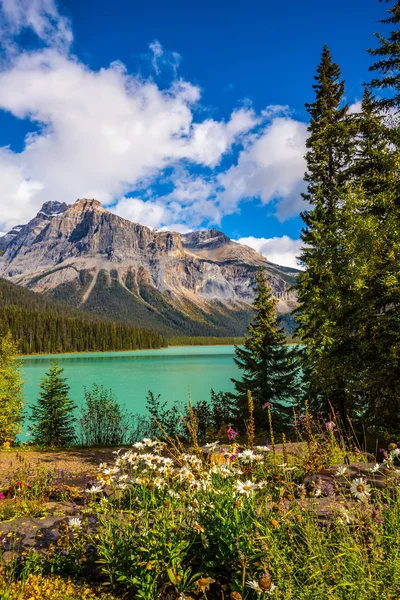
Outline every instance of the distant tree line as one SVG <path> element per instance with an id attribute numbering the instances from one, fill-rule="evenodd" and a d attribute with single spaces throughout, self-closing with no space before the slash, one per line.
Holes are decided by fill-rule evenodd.
<path id="1" fill-rule="evenodd" d="M 14 285 L 0 278 L 0 336 L 9 331 L 16 342 L 20 353 L 25 354 L 97 351 L 130 350 L 145 348 L 158 348 L 167 346 L 166 337 L 160 332 L 143 329 L 130 325 L 101 319 L 58 302 Z"/>

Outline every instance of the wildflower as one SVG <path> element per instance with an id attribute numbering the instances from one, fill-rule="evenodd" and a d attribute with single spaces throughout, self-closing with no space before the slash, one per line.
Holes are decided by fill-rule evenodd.
<path id="1" fill-rule="evenodd" d="M 144 438 L 143 441 L 143 445 L 149 447 L 151 447 L 156 443 L 154 442 L 149 438 Z"/>
<path id="2" fill-rule="evenodd" d="M 195 522 L 193 526 L 193 527 L 197 534 L 204 533 L 205 529 L 197 522 Z"/>
<path id="3" fill-rule="evenodd" d="M 264 403 L 263 408 L 269 408 L 273 407 L 273 403 L 269 402 L 265 402 L 267 403 Z"/>
<path id="4" fill-rule="evenodd" d="M 326 422 L 325 425 L 327 431 L 332 431 L 336 426 L 336 424 L 334 422 L 330 421 L 331 422 Z"/>
<path id="5" fill-rule="evenodd" d="M 317 497 L 321 497 L 322 495 L 322 489 L 320 487 L 316 487 L 318 488 L 315 488 L 314 492 L 314 496 Z"/>
<path id="6" fill-rule="evenodd" d="M 351 518 L 348 511 L 343 507 L 340 507 L 341 514 L 338 519 L 339 523 L 343 525 L 346 524 L 350 524 L 352 519 Z"/>
<path id="7" fill-rule="evenodd" d="M 178 498 L 180 497 L 179 493 L 176 492 L 170 489 L 169 488 L 168 493 L 171 497 Z"/>
<path id="8" fill-rule="evenodd" d="M 205 444 L 205 448 L 207 448 L 211 450 L 214 450 L 217 446 L 219 443 L 217 440 L 216 442 L 208 443 Z"/>
<path id="9" fill-rule="evenodd" d="M 340 466 L 337 470 L 335 474 L 337 476 L 345 476 L 343 475 L 347 474 L 347 467 L 343 466 Z"/>
<path id="10" fill-rule="evenodd" d="M 233 440 L 238 434 L 238 432 L 234 431 L 234 429 L 230 427 L 227 428 L 227 433 L 229 440 Z"/>
<path id="11" fill-rule="evenodd" d="M 260 582 L 263 578 L 262 577 L 259 581 L 253 580 L 246 582 L 246 586 L 256 591 L 256 593 L 260 595 L 265 593 L 266 594 L 272 594 L 276 588 L 276 587 L 271 581 L 269 589 L 264 589 L 260 586 Z"/>
<path id="12" fill-rule="evenodd" d="M 102 492 L 102 486 L 98 485 L 92 485 L 92 487 L 87 490 L 87 494 L 88 493 L 94 494 Z"/>
<path id="13" fill-rule="evenodd" d="M 209 577 L 203 577 L 198 580 L 197 580 L 195 584 L 199 591 L 202 592 L 209 591 L 210 585 L 216 581 Z"/>
<path id="14" fill-rule="evenodd" d="M 356 498 L 361 501 L 366 500 L 370 494 L 370 487 L 365 481 L 362 477 L 361 478 L 357 478 L 353 480 L 350 490 L 351 494 Z"/>
<path id="15" fill-rule="evenodd" d="M 247 464 L 253 461 L 255 457 L 255 456 L 252 450 L 245 450 L 240 454 L 238 455 L 238 459 L 245 464 Z"/>
<path id="16" fill-rule="evenodd" d="M 69 526 L 72 528 L 81 529 L 82 526 L 82 522 L 80 518 L 70 518 L 69 521 Z"/>
<path id="17" fill-rule="evenodd" d="M 296 487 L 298 492 L 300 496 L 301 497 L 305 495 L 306 493 L 306 489 L 305 484 L 296 484 Z"/>
<path id="18" fill-rule="evenodd" d="M 164 479 L 160 477 L 156 477 L 153 481 L 154 485 L 158 488 L 160 488 L 165 487 L 166 483 Z"/>
<path id="19" fill-rule="evenodd" d="M 233 591 L 235 592 L 231 592 L 230 600 L 242 600 L 242 596 L 239 592 Z"/>
<path id="20" fill-rule="evenodd" d="M 377 462 L 374 466 L 367 470 L 370 472 L 373 473 L 378 472 L 381 467 L 382 466 L 378 463 Z"/>
<path id="21" fill-rule="evenodd" d="M 251 481 L 247 481 L 243 483 L 242 481 L 238 480 L 236 483 L 236 491 L 237 491 L 241 494 L 246 494 L 244 495 L 249 496 L 256 488 L 257 490 L 257 485 L 252 483 Z"/>

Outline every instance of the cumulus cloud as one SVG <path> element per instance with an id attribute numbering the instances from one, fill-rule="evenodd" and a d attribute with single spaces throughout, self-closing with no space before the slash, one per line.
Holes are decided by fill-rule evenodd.
<path id="1" fill-rule="evenodd" d="M 302 243 L 301 239 L 293 239 L 285 235 L 281 237 L 265 238 L 257 238 L 252 236 L 239 239 L 237 242 L 249 246 L 267 258 L 271 262 L 281 265 L 294 268 L 302 268 L 297 258 L 300 254 Z"/>
<path id="2" fill-rule="evenodd" d="M 7 229 L 32 217 L 45 200 L 58 200 L 70 203 L 79 197 L 96 197 L 117 214 L 153 227 L 166 227 L 185 230 L 208 224 L 218 224 L 224 216 L 238 210 L 242 201 L 255 197 L 265 204 L 277 200 L 274 210 L 283 219 L 298 212 L 304 165 L 304 148 L 306 125 L 292 118 L 288 107 L 272 105 L 257 114 L 249 104 L 235 109 L 227 119 L 195 118 L 197 107 L 201 99 L 201 88 L 177 77 L 180 55 L 165 50 L 157 39 L 150 44 L 150 56 L 156 75 L 168 64 L 173 70 L 172 83 L 161 88 L 152 78 L 145 79 L 129 72 L 122 63 L 116 62 L 97 71 L 91 69 L 70 52 L 73 36 L 69 20 L 59 14 L 54 0 L 0 0 L 0 18 L 9 39 L 15 39 L 25 28 L 30 28 L 42 42 L 38 49 L 28 52 L 14 45 L 0 71 L 0 108 L 20 119 L 32 121 L 34 131 L 27 136 L 22 152 L 14 152 L 9 148 L 0 148 L 0 230 Z M 170 191 L 160 194 L 156 185 L 161 179 L 167 182 Z M 227 168 L 223 158 L 231 162 Z M 147 190 L 142 196 L 138 190 Z"/>
<path id="3" fill-rule="evenodd" d="M 73 40 L 73 36 L 70 22 L 67 17 L 60 15 L 54 0 L 0 0 L 0 14 L 1 40 L 9 51 L 15 50 L 13 40 L 26 29 L 31 29 L 38 37 L 43 42 L 64 51 L 68 50 Z"/>
<path id="4" fill-rule="evenodd" d="M 295 214 L 299 211 L 302 204 L 300 193 L 303 186 L 305 143 L 307 136 L 307 125 L 288 117 L 276 117 L 259 133 L 249 136 L 245 147 L 239 156 L 238 162 L 219 177 L 219 182 L 224 191 L 220 195 L 220 204 L 224 211 L 234 210 L 243 199 L 259 197 L 265 205 L 275 199 L 281 200 L 277 207 L 277 216 L 283 220 Z"/>

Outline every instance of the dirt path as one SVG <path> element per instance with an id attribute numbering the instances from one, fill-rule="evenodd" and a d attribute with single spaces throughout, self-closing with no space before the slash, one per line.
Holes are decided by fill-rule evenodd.
<path id="1" fill-rule="evenodd" d="M 54 452 L 48 451 L 25 451 L 9 450 L 0 452 L 0 483 L 4 483 L 8 481 L 8 476 L 15 471 L 27 468 L 31 471 L 44 467 L 56 475 L 63 472 L 72 478 L 82 478 L 86 475 L 93 476 L 97 473 L 97 468 L 101 462 L 113 462 L 115 458 L 113 452 L 116 448 L 99 449 L 93 448 L 86 449 L 73 449 Z"/>

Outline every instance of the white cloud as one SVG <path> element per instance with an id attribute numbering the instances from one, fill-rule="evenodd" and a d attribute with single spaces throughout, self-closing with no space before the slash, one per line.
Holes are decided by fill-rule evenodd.
<path id="1" fill-rule="evenodd" d="M 13 49 L 13 38 L 17 36 L 25 29 L 30 29 L 45 43 L 64 51 L 68 50 L 73 40 L 73 36 L 69 19 L 67 17 L 60 15 L 54 0 L 0 0 L 0 12 L 1 40 L 9 50 Z"/>
<path id="2" fill-rule="evenodd" d="M 161 90 L 150 80 L 145 81 L 129 75 L 119 62 L 97 72 L 89 70 L 82 64 L 51 49 L 28 54 L 22 54 L 14 60 L 12 66 L 0 74 L 0 107 L 20 118 L 28 118 L 41 125 L 41 130 L 27 138 L 25 150 L 20 153 L 9 153 L 9 160 L 16 169 L 22 169 L 28 178 L 40 184 L 42 190 L 31 197 L 31 213 L 44 201 L 54 199 L 70 202 L 78 197 L 93 196 L 107 204 L 133 190 L 139 182 L 153 178 L 165 168 L 183 159 L 206 165 L 216 164 L 241 134 L 254 125 L 255 119 L 252 110 L 235 111 L 227 122 L 217 122 L 210 119 L 202 123 L 193 123 L 192 109 L 200 97 L 200 89 L 184 81 L 175 81 L 169 89 Z M 23 214 L 15 204 L 14 222 L 21 220 Z M 13 190 L 5 190 L 0 181 L 0 199 Z M 0 222 L 9 222 L 3 217 Z"/>
<path id="3" fill-rule="evenodd" d="M 176 78 L 178 69 L 182 59 L 179 53 L 175 52 L 166 51 L 158 40 L 154 40 L 149 46 L 151 53 L 151 60 L 153 68 L 156 74 L 160 75 L 162 67 L 167 67 L 171 68 Z"/>
<path id="4" fill-rule="evenodd" d="M 123 197 L 113 209 L 113 212 L 126 219 L 138 223 L 154 228 L 158 227 L 160 223 L 165 222 L 170 217 L 167 209 L 163 204 L 151 201 L 144 201 L 139 198 L 127 198 Z"/>
<path id="5" fill-rule="evenodd" d="M 0 69 L 0 108 L 21 119 L 29 119 L 36 129 L 26 137 L 24 150 L 15 153 L 9 148 L 0 148 L 0 229 L 8 229 L 32 217 L 45 200 L 58 200 L 70 203 L 79 197 L 95 197 L 122 216 L 154 227 L 195 228 L 205 224 L 218 224 L 223 216 L 239 210 L 241 202 L 257 196 L 265 204 L 277 199 L 277 216 L 283 219 L 296 213 L 302 201 L 298 200 L 305 168 L 303 157 L 307 125 L 290 118 L 288 107 L 272 105 L 257 115 L 249 104 L 233 111 L 227 120 L 195 119 L 195 112 L 201 97 L 200 88 L 175 76 L 181 56 L 164 50 L 158 39 L 150 44 L 150 58 L 156 73 L 169 64 L 175 74 L 170 87 L 161 89 L 152 79 L 144 79 L 128 72 L 122 63 L 116 62 L 98 71 L 91 70 L 69 51 L 73 38 L 69 20 L 59 14 L 54 0 L 0 0 L 1 21 L 11 40 L 29 26 L 47 47 L 27 52 L 14 47 Z M 172 191 L 157 198 L 153 186 L 167 169 Z M 232 166 L 221 171 L 222 157 L 228 157 Z M 144 199 L 138 196 L 138 189 L 147 189 Z"/>
<path id="6" fill-rule="evenodd" d="M 277 208 L 277 216 L 283 220 L 299 212 L 302 206 L 302 200 L 300 194 L 303 184 L 302 180 L 305 170 L 305 143 L 307 136 L 307 128 L 306 124 L 287 117 L 277 117 L 259 133 L 248 137 L 244 150 L 240 153 L 237 165 L 233 166 L 219 177 L 219 183 L 225 189 L 220 195 L 220 203 L 223 211 L 234 210 L 242 200 L 254 197 L 259 197 L 264 205 L 275 199 L 282 199 Z"/>
<path id="7" fill-rule="evenodd" d="M 265 238 L 256 238 L 252 236 L 239 239 L 236 242 L 249 246 L 267 258 L 271 262 L 284 266 L 298 268 L 302 268 L 296 258 L 300 255 L 300 251 L 302 246 L 302 240 L 299 239 L 295 240 L 285 235 L 281 237 Z"/>

